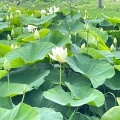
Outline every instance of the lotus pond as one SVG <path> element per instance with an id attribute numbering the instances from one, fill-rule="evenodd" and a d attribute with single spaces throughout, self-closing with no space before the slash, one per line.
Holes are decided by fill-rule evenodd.
<path id="1" fill-rule="evenodd" d="M 54 5 L 53 6 L 49 6 L 45 9 L 36 10 L 20 8 L 12 5 L 12 3 L 4 5 L 0 8 L 0 92 L 0 120 L 120 120 L 120 54 L 120 17 L 111 17 L 106 14 L 97 15 L 94 17 L 90 15 L 88 10 L 81 14 L 79 10 L 76 11 L 71 3 L 69 12 L 66 12 L 59 7 Z"/>

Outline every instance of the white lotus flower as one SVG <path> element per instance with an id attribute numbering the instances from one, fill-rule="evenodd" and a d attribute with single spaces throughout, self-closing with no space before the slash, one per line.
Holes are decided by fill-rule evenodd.
<path id="1" fill-rule="evenodd" d="M 46 14 L 46 10 L 41 10 L 40 13 L 42 14 Z"/>
<path id="2" fill-rule="evenodd" d="M 53 6 L 54 12 L 54 13 L 59 11 L 59 7 L 57 7 Z"/>
<path id="3" fill-rule="evenodd" d="M 29 26 L 25 28 L 30 32 L 34 32 L 34 30 L 38 27 L 31 25 L 27 25 Z"/>
<path id="4" fill-rule="evenodd" d="M 59 11 L 59 7 L 52 6 L 54 7 L 51 7 L 48 9 L 49 13 L 47 14 L 53 14 Z"/>
<path id="5" fill-rule="evenodd" d="M 54 12 L 53 8 L 51 7 L 48 9 L 49 13 L 47 14 L 53 14 Z"/>
<path id="6" fill-rule="evenodd" d="M 52 54 L 49 54 L 49 55 L 52 59 L 61 63 L 66 62 L 67 52 L 67 48 L 63 49 L 63 47 L 57 47 L 52 49 Z"/>

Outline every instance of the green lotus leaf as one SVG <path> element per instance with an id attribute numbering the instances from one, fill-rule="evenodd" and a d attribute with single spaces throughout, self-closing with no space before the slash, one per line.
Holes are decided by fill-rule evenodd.
<path id="1" fill-rule="evenodd" d="M 0 106 L 1 108 L 12 109 L 13 108 L 13 104 L 11 98 L 9 97 L 0 97 Z"/>
<path id="2" fill-rule="evenodd" d="M 97 46 L 97 42 L 95 38 L 90 32 L 88 33 L 84 30 L 78 30 L 78 32 L 77 32 L 79 36 L 86 40 L 86 41 L 89 45 L 90 46 L 94 47 L 95 49 Z"/>
<path id="3" fill-rule="evenodd" d="M 38 88 L 45 80 L 44 81 L 44 77 L 48 75 L 49 74 L 49 70 L 45 70 L 35 69 L 21 69 L 23 70 L 18 70 L 11 72 L 10 73 L 10 81 L 15 84 L 15 83 L 19 85 L 20 84 L 26 84 L 30 86 L 31 88 L 34 87 Z M 1 81 L 6 81 L 7 79 L 7 77 L 5 77 L 1 79 L 3 80 Z"/>
<path id="4" fill-rule="evenodd" d="M 114 24 L 119 23 L 120 23 L 120 18 L 118 17 L 109 17 L 103 14 L 103 15 L 106 19 Z"/>
<path id="5" fill-rule="evenodd" d="M 87 47 L 89 48 L 82 49 L 81 48 L 80 53 L 85 53 L 91 56 L 96 59 L 104 58 L 104 56 L 98 52 L 100 51 L 93 48 Z"/>
<path id="6" fill-rule="evenodd" d="M 72 120 L 91 120 L 88 116 L 81 113 L 75 113 L 71 119 Z"/>
<path id="7" fill-rule="evenodd" d="M 62 86 L 57 86 L 57 87 L 50 89 L 49 90 L 44 92 L 44 94 L 43 94 L 45 98 L 50 100 L 63 106 L 65 106 L 66 105 L 75 107 L 85 105 L 83 104 L 87 104 L 95 99 L 97 96 L 93 94 L 91 94 L 87 97 L 83 99 L 76 99 L 71 96 L 70 92 L 66 92 L 60 87 Z"/>
<path id="8" fill-rule="evenodd" d="M 28 120 L 26 119 L 33 120 L 40 120 L 40 115 L 38 111 L 34 108 L 26 104 L 22 103 L 19 104 L 12 109 L 10 110 L 5 109 L 1 108 L 0 109 L 1 113 L 0 111 L 0 120 L 12 120 L 10 119 L 17 120 Z M 4 115 L 3 113 L 4 111 Z"/>
<path id="9" fill-rule="evenodd" d="M 39 19 L 33 16 L 23 16 L 25 15 L 20 16 L 20 22 L 25 25 L 36 25 L 37 26 L 45 23 L 49 21 L 57 15 L 53 14 L 52 15 L 46 16 L 44 16 Z"/>
<path id="10" fill-rule="evenodd" d="M 60 112 L 56 112 L 52 109 L 43 107 L 44 108 L 40 108 L 39 110 L 41 117 L 41 119 L 39 120 L 63 120 L 63 117 L 61 113 Z"/>
<path id="11" fill-rule="evenodd" d="M 52 49 L 55 45 L 49 42 L 42 42 L 36 41 L 38 42 L 30 44 L 27 46 L 21 47 L 12 51 L 5 55 L 3 59 L 6 58 L 11 62 L 13 60 L 17 58 L 21 58 L 23 59 L 25 63 L 34 63 L 40 60 L 44 59 L 44 58 L 46 55 L 47 54 L 50 52 L 51 52 Z"/>
<path id="12" fill-rule="evenodd" d="M 113 107 L 106 112 L 102 117 L 100 120 L 120 120 L 120 106 L 116 106 L 114 107 Z"/>
<path id="13" fill-rule="evenodd" d="M 5 74 L 6 76 L 7 71 L 5 70 L 0 70 L 0 80 Z"/>
<path id="14" fill-rule="evenodd" d="M 5 56 L 9 51 L 10 53 L 11 47 L 10 46 L 2 44 L 0 44 L 0 57 L 1 57 Z"/>
<path id="15" fill-rule="evenodd" d="M 92 88 L 85 86 L 79 85 L 81 86 L 75 86 L 70 84 L 70 83 L 67 82 L 65 83 L 71 92 L 72 97 L 75 99 L 82 99 L 86 98 L 92 94 L 93 94 L 97 97 L 96 98 L 88 104 L 93 105 L 99 107 L 103 105 L 105 100 L 104 95 L 103 96 L 102 92 L 99 91 L 93 88 Z"/>
<path id="16" fill-rule="evenodd" d="M 0 97 L 4 97 L 11 96 L 12 97 L 18 95 L 23 94 L 23 91 L 27 91 L 25 92 L 30 91 L 30 87 L 28 85 L 24 84 L 13 83 L 9 83 L 9 92 L 8 89 L 8 83 L 6 82 L 0 82 L 0 87 L 1 85 L 0 89 L 1 93 L 0 91 Z"/>
<path id="17" fill-rule="evenodd" d="M 34 34 L 29 34 L 31 35 L 23 36 L 21 34 L 21 38 L 19 35 L 18 39 L 19 37 L 18 41 L 20 39 L 23 39 L 20 41 L 29 42 L 37 40 L 34 38 Z M 50 31 L 49 29 L 42 29 L 39 31 L 40 39 L 42 38 L 42 37 L 47 35 Z M 43 41 L 46 42 L 47 42 L 47 41 Z M 48 42 L 49 42 L 50 41 L 48 41 Z"/>
<path id="18" fill-rule="evenodd" d="M 104 19 L 105 18 L 101 18 L 97 19 L 89 19 L 91 20 L 86 19 L 85 22 L 87 24 L 96 24 L 101 23 Z"/>
<path id="19" fill-rule="evenodd" d="M 110 79 L 105 81 L 105 85 L 109 88 L 113 90 L 120 90 L 120 81 L 119 80 L 120 76 L 120 72 L 116 70 L 115 73 L 115 75 L 111 78 Z"/>
<path id="20" fill-rule="evenodd" d="M 99 29 L 95 27 L 91 27 L 89 28 L 93 31 L 92 34 L 94 32 L 98 34 L 99 36 L 99 38 L 100 36 L 102 40 L 106 43 L 108 39 L 108 33 L 106 31 L 102 31 Z"/>
<path id="21" fill-rule="evenodd" d="M 9 27 L 8 22 L 0 22 L 0 31 L 4 29 L 4 28 L 8 28 Z"/>
<path id="22" fill-rule="evenodd" d="M 71 40 L 67 37 L 59 32 L 60 31 L 54 30 L 51 32 L 46 36 L 40 39 L 40 41 L 45 42 L 51 42 L 58 46 L 63 46 L 68 43 L 71 43 Z"/>
<path id="23" fill-rule="evenodd" d="M 64 34 L 68 36 L 70 35 L 68 34 L 75 33 L 77 30 L 84 29 L 84 24 L 81 22 L 79 20 L 80 15 L 77 15 L 73 17 L 72 18 L 63 20 L 58 27 L 58 31 L 59 31 Z"/>
<path id="24" fill-rule="evenodd" d="M 72 69 L 76 72 L 78 72 L 89 78 L 94 88 L 96 88 L 104 83 L 106 79 L 113 77 L 114 73 L 115 75 L 114 67 L 105 61 L 99 60 L 97 60 L 90 58 L 87 56 L 80 54 L 78 54 L 72 57 L 68 57 L 67 59 L 67 62 Z"/>
<path id="25" fill-rule="evenodd" d="M 117 102 L 120 107 L 120 97 L 117 97 Z"/>

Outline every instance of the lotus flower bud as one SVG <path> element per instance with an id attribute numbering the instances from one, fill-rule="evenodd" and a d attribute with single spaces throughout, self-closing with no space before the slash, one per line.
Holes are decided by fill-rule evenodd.
<path id="1" fill-rule="evenodd" d="M 9 18 L 10 19 L 8 15 L 6 18 L 8 22 Z"/>
<path id="2" fill-rule="evenodd" d="M 37 39 L 41 38 L 40 37 L 39 31 L 36 29 L 34 34 L 34 38 Z"/>
<path id="3" fill-rule="evenodd" d="M 11 7 L 9 7 L 9 11 L 11 11 Z"/>
<path id="4" fill-rule="evenodd" d="M 113 41 L 114 45 L 118 44 L 117 43 L 117 39 L 115 37 Z"/>
<path id="5" fill-rule="evenodd" d="M 89 31 L 89 25 L 87 24 L 85 24 L 84 27 L 86 31 Z"/>
<path id="6" fill-rule="evenodd" d="M 15 49 L 19 48 L 20 46 L 16 44 L 14 47 L 15 47 Z"/>
<path id="7" fill-rule="evenodd" d="M 13 19 L 13 15 L 11 13 L 10 15 L 10 19 Z"/>
<path id="8" fill-rule="evenodd" d="M 85 16 L 83 18 L 84 20 L 88 18 L 88 13 L 86 9 L 85 12 Z"/>
<path id="9" fill-rule="evenodd" d="M 6 58 L 4 61 L 4 70 L 9 71 L 10 71 L 10 64 L 8 60 Z"/>
<path id="10" fill-rule="evenodd" d="M 52 54 L 49 54 L 49 55 L 52 59 L 61 63 L 62 63 L 66 62 L 67 52 L 67 48 L 63 49 L 63 47 L 57 47 L 52 49 Z"/>
<path id="11" fill-rule="evenodd" d="M 88 13 L 86 9 L 85 12 L 86 15 Z"/>
<path id="12" fill-rule="evenodd" d="M 12 28 L 11 32 L 11 36 L 14 36 L 15 34 L 14 30 Z"/>
<path id="13" fill-rule="evenodd" d="M 82 18 L 85 20 L 88 18 L 87 14 L 84 14 L 86 15 Z"/>
<path id="14" fill-rule="evenodd" d="M 35 4 L 31 5 L 34 7 L 35 7 Z"/>
<path id="15" fill-rule="evenodd" d="M 11 50 L 16 49 L 20 47 L 16 44 L 17 45 L 11 44 L 11 49 L 13 49 Z"/>
<path id="16" fill-rule="evenodd" d="M 85 47 L 85 43 L 84 43 L 81 45 L 81 49 L 84 49 Z"/>
<path id="17" fill-rule="evenodd" d="M 76 31 L 75 34 L 74 32 L 75 36 L 77 35 Z"/>
<path id="18" fill-rule="evenodd" d="M 115 50 L 115 48 L 113 44 L 110 46 L 111 53 L 112 52 L 116 51 Z"/>
<path id="19" fill-rule="evenodd" d="M 103 28 L 102 29 L 101 27 L 100 32 L 103 33 Z"/>
<path id="20" fill-rule="evenodd" d="M 7 40 L 10 41 L 11 39 L 10 35 L 8 33 L 7 35 Z"/>
<path id="21" fill-rule="evenodd" d="M 15 47 L 14 44 L 11 44 L 11 48 L 12 50 L 16 48 Z"/>
<path id="22" fill-rule="evenodd" d="M 30 15 L 34 17 L 34 14 L 33 13 Z"/>
<path id="23" fill-rule="evenodd" d="M 70 40 L 71 38 L 71 33 L 69 36 Z"/>

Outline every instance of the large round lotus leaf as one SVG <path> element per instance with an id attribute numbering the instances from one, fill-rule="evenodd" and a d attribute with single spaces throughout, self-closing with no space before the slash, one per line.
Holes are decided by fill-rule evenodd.
<path id="1" fill-rule="evenodd" d="M 21 58 L 27 63 L 34 63 L 38 61 L 39 60 L 45 59 L 44 58 L 46 55 L 47 54 L 50 52 L 51 52 L 51 50 L 55 45 L 53 43 L 47 42 L 42 42 L 36 41 L 38 42 L 30 44 L 27 46 L 21 47 L 12 51 L 5 55 L 3 59 L 6 58 L 10 61 L 11 61 L 17 58 Z"/>
<path id="2" fill-rule="evenodd" d="M 51 108 L 47 108 L 43 107 L 44 108 L 40 108 L 40 112 L 41 118 L 40 120 L 63 120 L 63 117 L 61 113 L 60 112 L 56 112 L 52 109 Z"/>
<path id="3" fill-rule="evenodd" d="M 91 94 L 86 97 L 82 99 L 80 98 L 76 99 L 72 97 L 70 92 L 66 92 L 60 87 L 62 86 L 57 86 L 57 87 L 50 89 L 49 90 L 44 92 L 44 96 L 45 98 L 50 100 L 61 105 L 65 106 L 66 105 L 75 107 L 80 106 L 81 106 L 90 102 L 94 100 L 97 96 L 95 94 Z"/>
<path id="4" fill-rule="evenodd" d="M 58 31 L 56 30 L 51 31 L 47 36 L 46 36 L 40 39 L 40 41 L 45 42 L 51 42 L 58 46 L 63 46 L 68 43 L 72 43 L 71 42 L 70 38 L 67 37 Z"/>
<path id="5" fill-rule="evenodd" d="M 115 106 L 117 107 L 114 107 L 109 110 L 104 114 L 100 120 L 120 120 L 120 106 Z"/>
<path id="6" fill-rule="evenodd" d="M 116 70 L 115 73 L 115 75 L 110 79 L 105 81 L 105 85 L 109 88 L 113 90 L 120 90 L 120 81 L 119 80 L 120 76 L 120 72 Z"/>
<path id="7" fill-rule="evenodd" d="M 20 16 L 20 22 L 25 25 L 31 25 L 29 24 L 36 25 L 37 26 L 45 23 L 49 21 L 55 17 L 57 15 L 53 14 L 52 15 L 44 16 L 39 19 L 33 16 L 23 16 L 25 15 Z"/>
<path id="8" fill-rule="evenodd" d="M 93 59 L 87 56 L 80 54 L 78 54 L 72 57 L 68 57 L 67 59 L 67 62 L 72 69 L 76 72 L 78 72 L 82 74 L 88 78 L 89 78 L 94 88 L 96 88 L 104 83 L 106 79 L 108 79 L 112 77 L 113 77 L 114 73 L 115 75 L 114 67 L 107 62 L 106 61 Z"/>
<path id="9" fill-rule="evenodd" d="M 3 28 L 8 28 L 9 26 L 7 22 L 0 22 L 0 30 L 5 29 Z"/>
<path id="10" fill-rule="evenodd" d="M 43 84 L 45 80 L 44 81 L 44 77 L 48 75 L 49 74 L 49 70 L 45 70 L 35 69 L 21 69 L 23 70 L 18 70 L 11 72 L 10 73 L 10 82 L 12 82 L 12 83 L 20 85 L 25 84 L 29 85 L 31 88 L 34 87 L 38 88 L 41 84 Z M 6 81 L 7 79 L 7 77 L 3 77 L 2 80 L 2 81 Z"/>
<path id="11" fill-rule="evenodd" d="M 0 87 L 1 85 L 0 89 L 1 93 L 0 91 L 0 97 L 4 97 L 11 96 L 12 97 L 18 95 L 23 94 L 24 88 L 25 90 L 27 91 L 25 92 L 30 91 L 30 87 L 28 85 L 24 84 L 13 83 L 9 83 L 9 92 L 8 89 L 8 83 L 6 82 L 0 82 Z"/>
<path id="12" fill-rule="evenodd" d="M 0 120 L 40 120 L 40 115 L 38 111 L 34 108 L 26 104 L 22 103 L 18 104 L 17 106 L 10 110 L 5 109 L 1 108 L 0 109 L 1 113 L 0 111 Z"/>
<path id="13" fill-rule="evenodd" d="M 103 93 L 93 88 L 86 86 L 79 85 L 79 87 L 75 85 L 73 85 L 68 82 L 65 83 L 71 92 L 71 96 L 75 99 L 82 99 L 86 98 L 90 95 L 92 94 L 97 96 L 96 97 L 96 98 L 88 104 L 93 105 L 99 107 L 103 105 L 104 103 L 104 99 L 105 101 L 104 95 L 102 94 Z"/>
<path id="14" fill-rule="evenodd" d="M 67 36 L 68 36 L 72 33 L 74 33 L 78 30 L 84 29 L 84 24 L 79 20 L 80 18 L 80 14 L 79 13 L 77 14 L 72 17 L 67 18 L 60 23 L 58 27 L 58 29 L 59 31 Z"/>
<path id="15" fill-rule="evenodd" d="M 79 113 L 75 113 L 71 119 L 72 120 L 89 120 L 91 119 L 86 116 L 86 115 Z"/>

